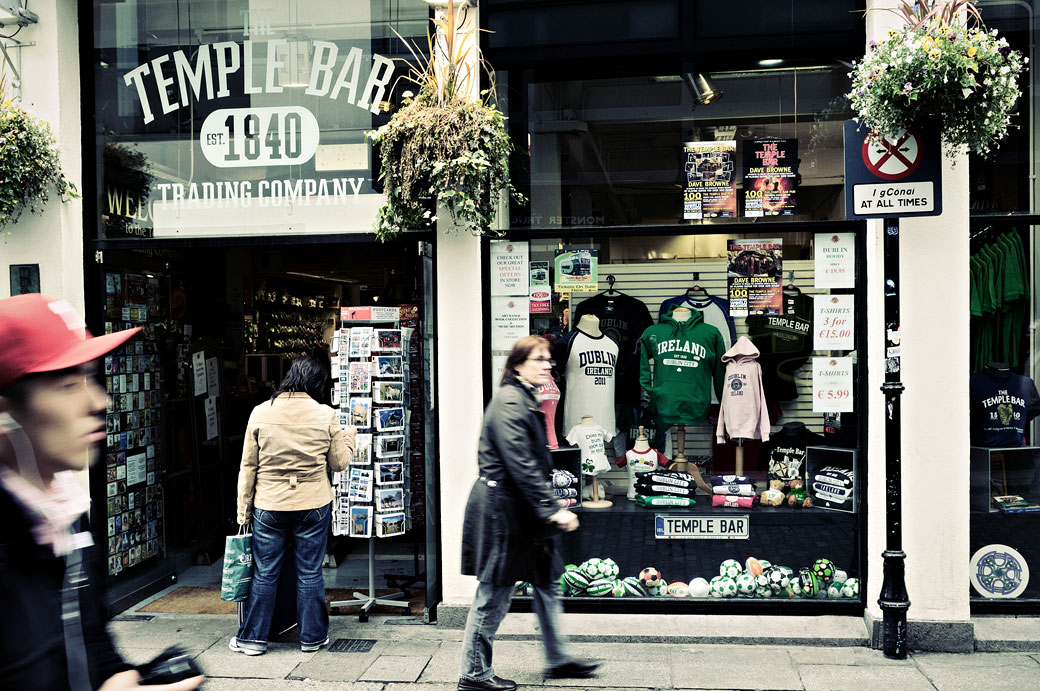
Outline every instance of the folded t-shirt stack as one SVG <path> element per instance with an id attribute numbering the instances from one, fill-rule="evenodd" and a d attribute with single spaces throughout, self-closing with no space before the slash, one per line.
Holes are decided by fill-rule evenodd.
<path id="1" fill-rule="evenodd" d="M 728 475 L 711 475 L 711 481 L 713 493 L 712 506 L 751 508 L 758 498 L 755 484 L 748 476 L 726 474 Z"/>
<path id="2" fill-rule="evenodd" d="M 555 469 L 550 477 L 550 482 L 553 488 L 553 493 L 555 497 L 565 503 L 569 508 L 578 505 L 578 478 L 571 472 L 561 469 Z"/>
<path id="3" fill-rule="evenodd" d="M 646 507 L 651 506 L 670 506 L 693 505 L 696 486 L 693 476 L 686 472 L 674 471 L 652 471 L 640 475 L 635 482 L 636 501 L 638 505 Z M 676 498 L 686 500 L 681 502 L 667 501 L 653 501 L 658 498 Z"/>

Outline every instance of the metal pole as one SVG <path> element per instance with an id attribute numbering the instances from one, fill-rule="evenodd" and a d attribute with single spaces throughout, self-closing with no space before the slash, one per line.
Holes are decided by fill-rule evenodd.
<path id="1" fill-rule="evenodd" d="M 885 381 L 881 388 L 885 395 L 886 477 L 886 548 L 883 554 L 883 585 L 878 602 L 883 612 L 882 646 L 885 657 L 904 660 L 907 656 L 907 612 L 910 605 L 905 584 L 905 554 L 902 550 L 901 517 L 901 395 L 905 387 L 900 380 L 899 297 L 899 218 L 889 218 L 884 220 L 884 311 L 886 360 Z"/>

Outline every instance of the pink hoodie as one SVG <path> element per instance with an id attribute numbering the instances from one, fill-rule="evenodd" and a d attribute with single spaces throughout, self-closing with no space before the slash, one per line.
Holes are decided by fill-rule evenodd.
<path id="1" fill-rule="evenodd" d="M 743 336 L 720 358 L 726 366 L 721 406 L 716 433 L 718 443 L 725 443 L 727 437 L 735 439 L 739 438 L 769 440 L 770 425 L 762 382 L 760 365 L 756 360 L 760 352 L 747 337 Z"/>

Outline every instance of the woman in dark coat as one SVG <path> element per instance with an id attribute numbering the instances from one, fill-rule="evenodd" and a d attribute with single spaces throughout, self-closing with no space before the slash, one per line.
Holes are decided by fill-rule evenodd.
<path id="1" fill-rule="evenodd" d="M 510 691 L 516 688 L 515 682 L 496 676 L 491 665 L 493 638 L 510 605 L 517 580 L 532 583 L 533 603 L 543 636 L 550 677 L 589 677 L 599 664 L 574 660 L 567 651 L 567 642 L 558 631 L 558 584 L 562 566 L 554 544 L 554 534 L 578 529 L 577 515 L 559 505 L 548 484 L 552 468 L 547 444 L 545 419 L 539 405 L 538 387 L 550 381 L 552 364 L 546 339 L 529 335 L 516 343 L 506 361 L 502 383 L 485 412 L 478 454 L 479 478 L 470 494 L 465 513 L 462 547 L 462 574 L 477 576 L 479 585 L 467 619 L 458 689 L 462 691 Z"/>

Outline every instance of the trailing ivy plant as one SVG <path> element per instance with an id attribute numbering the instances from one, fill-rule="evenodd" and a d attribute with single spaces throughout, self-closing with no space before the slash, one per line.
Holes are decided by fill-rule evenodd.
<path id="1" fill-rule="evenodd" d="M 21 108 L 17 100 L 6 95 L 4 80 L 0 78 L 0 145 L 0 230 L 17 221 L 25 209 L 36 214 L 42 210 L 52 192 L 56 192 L 62 199 L 79 197 L 75 185 L 68 180 L 61 169 L 56 142 L 47 123 L 37 118 Z"/>
<path id="2" fill-rule="evenodd" d="M 458 225 L 475 234 L 501 234 L 492 229 L 501 191 L 507 189 L 517 198 L 521 197 L 508 182 L 508 162 L 512 147 L 505 125 L 505 117 L 492 103 L 493 73 L 472 41 L 474 30 L 459 32 L 455 3 L 449 1 L 443 17 L 431 19 L 434 31 L 427 30 L 427 52 L 398 35 L 415 58 L 403 78 L 417 85 L 417 94 L 392 116 L 389 122 L 366 136 L 380 147 L 380 173 L 386 200 L 377 217 L 375 231 L 380 240 L 390 240 L 403 231 L 434 228 L 438 201 L 446 207 Z M 471 81 L 479 78 L 482 69 L 492 80 L 492 88 L 481 92 L 479 101 L 467 98 Z"/>

